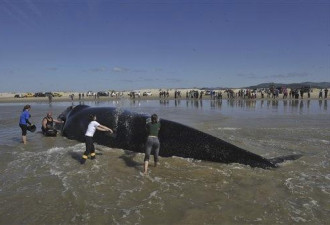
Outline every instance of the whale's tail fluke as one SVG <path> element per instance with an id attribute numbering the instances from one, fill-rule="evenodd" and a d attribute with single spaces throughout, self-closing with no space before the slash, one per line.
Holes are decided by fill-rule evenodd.
<path id="1" fill-rule="evenodd" d="M 275 165 L 276 165 L 285 161 L 292 160 L 290 161 L 295 160 L 296 160 L 302 157 L 304 155 L 300 154 L 291 154 L 293 155 L 282 156 L 269 159 L 269 161 Z"/>

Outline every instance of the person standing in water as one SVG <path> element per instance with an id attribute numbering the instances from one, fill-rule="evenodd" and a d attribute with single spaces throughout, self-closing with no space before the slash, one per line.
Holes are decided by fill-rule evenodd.
<path id="1" fill-rule="evenodd" d="M 29 119 L 31 116 L 29 112 L 31 108 L 31 106 L 29 105 L 25 105 L 23 109 L 23 111 L 20 116 L 19 125 L 22 131 L 22 141 L 25 145 L 27 142 L 26 137 L 28 126 L 27 127 L 28 123 L 30 126 L 32 125 Z"/>
<path id="2" fill-rule="evenodd" d="M 81 164 L 84 164 L 90 153 L 91 157 L 91 160 L 95 159 L 95 148 L 93 142 L 93 137 L 96 131 L 97 130 L 102 131 L 106 131 L 112 133 L 114 132 L 109 128 L 103 125 L 102 125 L 95 120 L 97 119 L 96 115 L 92 114 L 89 115 L 90 122 L 88 126 L 87 130 L 85 134 L 86 151 L 84 153 L 81 160 Z"/>
<path id="3" fill-rule="evenodd" d="M 151 122 L 147 123 L 146 128 L 148 137 L 147 139 L 145 152 L 144 165 L 144 173 L 146 174 L 148 170 L 148 167 L 150 155 L 152 150 L 154 150 L 154 166 L 156 167 L 158 162 L 158 158 L 160 146 L 160 143 L 158 137 L 159 131 L 161 126 L 159 121 L 158 120 L 158 116 L 155 114 L 154 113 L 151 117 Z"/>

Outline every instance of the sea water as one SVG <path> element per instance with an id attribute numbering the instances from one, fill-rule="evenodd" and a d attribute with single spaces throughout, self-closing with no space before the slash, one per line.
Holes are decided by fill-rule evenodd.
<path id="1" fill-rule="evenodd" d="M 148 114 L 156 113 L 162 118 L 175 121 L 200 130 L 267 158 L 293 154 L 303 154 L 299 160 L 283 162 L 279 168 L 267 170 L 238 164 L 224 164 L 177 157 L 160 158 L 160 165 L 155 168 L 151 165 L 149 175 L 142 175 L 144 154 L 102 146 L 96 144 L 96 161 L 88 160 L 85 165 L 80 165 L 79 160 L 85 148 L 84 144 L 61 136 L 53 137 L 45 137 L 40 133 L 41 121 L 48 111 L 52 111 L 54 118 L 68 107 L 79 103 L 55 102 L 51 104 L 31 102 L 31 121 L 38 126 L 37 132 L 27 134 L 28 145 L 21 144 L 21 132 L 18 126 L 18 119 L 25 103 L 4 103 L 0 105 L 0 224 L 154 224 L 311 224 L 329 224 L 330 202 L 330 111 L 325 100 L 191 100 L 182 99 L 178 100 L 152 100 L 86 101 L 81 103 L 96 107 L 115 107 Z"/>

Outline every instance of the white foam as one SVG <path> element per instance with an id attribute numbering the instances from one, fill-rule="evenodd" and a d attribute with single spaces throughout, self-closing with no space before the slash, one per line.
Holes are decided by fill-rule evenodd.
<path id="1" fill-rule="evenodd" d="M 330 174 L 326 174 L 328 175 L 325 175 L 325 179 L 330 180 Z"/>
<path id="2" fill-rule="evenodd" d="M 215 129 L 220 130 L 227 130 L 234 131 L 239 130 L 242 128 L 228 127 L 219 127 Z"/>
<path id="3" fill-rule="evenodd" d="M 321 189 L 322 192 L 326 194 L 330 195 L 330 192 L 328 190 L 330 189 L 327 187 L 322 186 Z"/>
<path id="4" fill-rule="evenodd" d="M 294 178 L 288 178 L 287 180 L 286 178 L 285 184 L 284 182 L 285 186 L 287 186 L 290 191 L 293 192 L 294 186 L 294 185 L 291 180 Z"/>
<path id="5" fill-rule="evenodd" d="M 122 217 L 123 218 L 125 218 L 131 214 L 131 210 L 129 209 L 122 209 L 122 210 L 124 214 Z"/>
<path id="6" fill-rule="evenodd" d="M 56 170 L 51 168 L 50 170 L 50 174 L 52 175 L 59 176 L 64 172 Z"/>
<path id="7" fill-rule="evenodd" d="M 65 148 L 54 147 L 52 148 L 47 150 L 47 153 L 50 154 L 62 152 L 64 149 Z"/>
<path id="8" fill-rule="evenodd" d="M 291 217 L 292 219 L 293 220 L 298 223 L 299 222 L 306 222 L 306 219 L 305 219 L 301 217 Z"/>
<path id="9" fill-rule="evenodd" d="M 148 198 L 150 199 L 151 198 L 158 198 L 156 196 L 158 192 L 159 191 L 154 191 L 150 193 Z"/>
<path id="10" fill-rule="evenodd" d="M 326 140 L 319 140 L 323 143 L 326 144 L 330 144 L 330 141 Z"/>
<path id="11" fill-rule="evenodd" d="M 317 201 L 313 199 L 308 203 L 303 204 L 303 206 L 307 209 L 311 209 L 315 207 L 318 207 L 319 205 Z"/>
<path id="12" fill-rule="evenodd" d="M 218 169 L 216 169 L 216 171 L 224 176 L 229 177 L 232 175 L 229 173 L 228 174 L 229 171 L 226 172 L 226 171 Z"/>
<path id="13" fill-rule="evenodd" d="M 178 159 L 186 161 L 190 163 L 199 163 L 203 160 L 197 160 L 193 158 L 185 158 L 176 156 L 172 156 L 171 158 L 176 159 Z"/>

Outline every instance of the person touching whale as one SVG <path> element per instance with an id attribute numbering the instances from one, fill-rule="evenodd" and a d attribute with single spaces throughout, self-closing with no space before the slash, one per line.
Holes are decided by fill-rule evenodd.
<path id="1" fill-rule="evenodd" d="M 154 113 L 151 117 L 151 122 L 148 122 L 146 125 L 147 135 L 148 135 L 146 145 L 144 163 L 144 173 L 147 174 L 148 167 L 150 155 L 153 149 L 154 153 L 154 166 L 156 167 L 158 162 L 158 158 L 160 146 L 160 142 L 159 141 L 158 136 L 160 129 L 161 126 L 159 121 L 158 120 L 158 116 L 155 114 Z"/>
<path id="2" fill-rule="evenodd" d="M 84 152 L 81 160 L 81 164 L 84 164 L 88 158 L 89 153 L 90 154 L 92 160 L 95 159 L 95 149 L 93 141 L 93 137 L 96 131 L 96 130 L 109 132 L 112 133 L 114 132 L 109 128 L 97 122 L 97 118 L 95 114 L 90 114 L 89 116 L 90 122 L 88 125 L 87 132 L 86 130 L 85 137 L 86 151 Z"/>
<path id="3" fill-rule="evenodd" d="M 52 114 L 51 112 L 48 112 L 46 116 L 47 117 L 44 117 L 42 121 L 42 125 L 41 129 L 43 134 L 46 136 L 56 136 L 57 132 L 57 131 L 54 127 L 54 122 L 57 123 L 64 123 L 63 121 L 55 119 L 53 119 Z M 50 132 L 51 131 L 53 132 Z"/>

